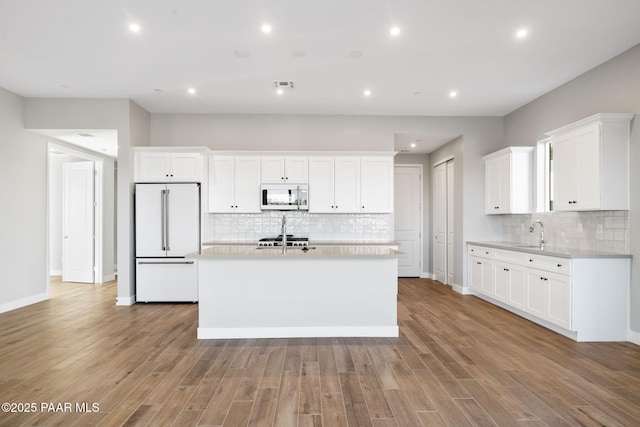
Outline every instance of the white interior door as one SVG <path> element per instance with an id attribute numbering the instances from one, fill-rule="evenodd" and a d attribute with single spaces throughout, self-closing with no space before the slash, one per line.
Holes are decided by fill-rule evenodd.
<path id="1" fill-rule="evenodd" d="M 94 164 L 90 161 L 69 163 L 63 164 L 63 242 L 62 265 L 62 280 L 66 282 L 75 282 L 94 283 Z"/>
<path id="2" fill-rule="evenodd" d="M 421 219 L 422 206 L 421 196 L 422 192 L 421 177 L 422 172 L 420 167 L 412 166 L 395 166 L 394 171 L 394 201 L 395 239 L 399 244 L 399 250 L 405 254 L 398 261 L 398 277 L 419 277 L 421 273 Z"/>
<path id="3" fill-rule="evenodd" d="M 434 272 L 435 280 L 445 283 L 447 279 L 446 270 L 447 248 L 447 175 L 447 168 L 446 163 L 442 163 L 434 167 L 434 181 L 433 185 L 434 191 L 433 203 L 434 221 L 434 238 L 433 242 L 434 256 Z"/>
<path id="4" fill-rule="evenodd" d="M 446 265 L 447 275 L 447 283 L 451 285 L 455 283 L 454 280 L 454 223 L 454 161 L 452 160 L 447 162 L 447 221 L 447 261 Z"/>

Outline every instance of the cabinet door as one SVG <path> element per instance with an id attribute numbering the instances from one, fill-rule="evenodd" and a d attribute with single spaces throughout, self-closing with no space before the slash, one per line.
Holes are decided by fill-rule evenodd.
<path id="1" fill-rule="evenodd" d="M 510 286 L 511 278 L 510 270 L 511 266 L 508 264 L 496 262 L 493 267 L 494 273 L 494 297 L 498 300 L 505 302 L 509 301 Z"/>
<path id="2" fill-rule="evenodd" d="M 476 291 L 481 292 L 482 288 L 483 270 L 484 266 L 483 262 L 484 260 L 477 257 L 471 256 L 470 259 L 470 274 L 469 287 Z"/>
<path id="3" fill-rule="evenodd" d="M 570 134 L 563 134 L 553 138 L 552 144 L 553 150 L 553 185 L 554 193 L 553 198 L 554 210 L 575 210 L 575 201 L 577 200 L 576 189 L 576 166 L 574 152 L 574 140 Z"/>
<path id="4" fill-rule="evenodd" d="M 470 287 L 475 290 L 486 295 L 491 296 L 493 295 L 493 275 L 492 262 L 488 260 L 476 257 L 470 257 L 471 267 L 471 274 Z"/>
<path id="5" fill-rule="evenodd" d="M 571 330 L 571 286 L 569 277 L 555 274 L 548 274 L 544 276 L 548 278 L 549 294 L 548 310 L 547 315 L 547 320 L 561 327 Z"/>
<path id="6" fill-rule="evenodd" d="M 171 161 L 170 182 L 201 182 L 202 176 L 202 158 L 200 153 L 172 153 L 170 157 Z"/>
<path id="7" fill-rule="evenodd" d="M 268 184 L 277 183 L 281 183 L 285 182 L 285 164 L 284 157 L 280 156 L 263 156 L 261 160 L 261 178 L 262 183 Z"/>
<path id="8" fill-rule="evenodd" d="M 171 162 L 170 153 L 150 152 L 140 152 L 135 154 L 136 158 L 135 178 L 136 182 L 167 182 L 170 178 Z"/>
<path id="9" fill-rule="evenodd" d="M 580 210 L 600 208 L 600 188 L 601 184 L 600 175 L 601 171 L 600 154 L 600 127 L 598 123 L 578 130 L 575 134 L 574 152 L 576 169 L 575 173 L 576 187 L 576 201 L 574 209 Z"/>
<path id="10" fill-rule="evenodd" d="M 493 159 L 487 161 L 485 164 L 485 213 L 490 214 L 499 213 L 501 204 L 500 199 L 500 192 L 502 186 L 500 182 L 501 177 L 500 170 L 500 159 Z"/>
<path id="11" fill-rule="evenodd" d="M 334 165 L 334 192 L 335 212 L 346 213 L 356 213 L 360 212 L 360 157 L 336 157 Z"/>
<path id="12" fill-rule="evenodd" d="M 509 265 L 509 289 L 508 304 L 515 308 L 523 310 L 525 309 L 526 292 L 526 280 L 527 278 L 524 267 L 513 265 Z"/>
<path id="13" fill-rule="evenodd" d="M 285 182 L 295 184 L 307 184 L 309 180 L 308 171 L 308 157 L 302 156 L 288 156 L 284 158 L 285 166 Z"/>
<path id="14" fill-rule="evenodd" d="M 249 157 L 239 156 L 235 158 L 235 212 L 240 213 L 261 213 L 260 202 L 261 161 L 260 157 Z"/>
<path id="15" fill-rule="evenodd" d="M 234 194 L 235 180 L 234 156 L 209 156 L 208 204 L 210 213 L 225 213 L 234 212 L 235 200 Z"/>
<path id="16" fill-rule="evenodd" d="M 314 157 L 309 159 L 309 213 L 330 213 L 334 212 L 334 161 L 333 157 Z"/>
<path id="17" fill-rule="evenodd" d="M 544 272 L 530 269 L 527 274 L 527 294 L 525 311 L 543 319 L 547 318 L 549 295 L 549 281 Z"/>
<path id="18" fill-rule="evenodd" d="M 393 171 L 393 160 L 388 158 L 362 158 L 360 166 L 361 167 L 360 206 L 361 212 L 378 213 L 387 213 L 393 211 L 392 203 Z"/>

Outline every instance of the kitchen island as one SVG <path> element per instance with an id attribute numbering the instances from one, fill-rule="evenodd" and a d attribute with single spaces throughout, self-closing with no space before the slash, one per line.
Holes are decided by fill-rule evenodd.
<path id="1" fill-rule="evenodd" d="M 259 248 L 245 245 L 212 246 L 188 257 L 198 260 L 199 314 L 198 339 L 312 337 L 397 337 L 397 270 L 399 251 L 384 246 L 321 246 L 307 251 L 289 248 L 284 255 L 281 248 Z"/>

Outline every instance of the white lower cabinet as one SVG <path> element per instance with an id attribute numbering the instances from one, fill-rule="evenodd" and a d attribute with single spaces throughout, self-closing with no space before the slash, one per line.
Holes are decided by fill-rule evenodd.
<path id="1" fill-rule="evenodd" d="M 630 280 L 630 258 L 624 255 L 616 256 L 585 258 L 563 258 L 470 244 L 468 248 L 469 276 L 468 286 L 473 293 L 505 308 L 579 341 L 623 341 L 627 339 L 628 329 L 628 307 Z"/>

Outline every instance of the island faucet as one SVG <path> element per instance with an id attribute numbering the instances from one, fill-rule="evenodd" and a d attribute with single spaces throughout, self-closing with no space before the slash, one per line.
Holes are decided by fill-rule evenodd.
<path id="1" fill-rule="evenodd" d="M 284 255 L 287 251 L 287 239 L 286 220 L 286 216 L 287 215 L 283 214 L 282 219 L 281 229 L 282 239 L 282 252 Z"/>
<path id="2" fill-rule="evenodd" d="M 535 225 L 538 224 L 540 225 L 540 238 L 539 243 L 541 248 L 543 248 L 546 241 L 544 238 L 544 226 L 541 220 L 537 220 L 533 222 L 532 222 L 529 229 L 531 233 L 533 233 L 535 228 Z"/>

